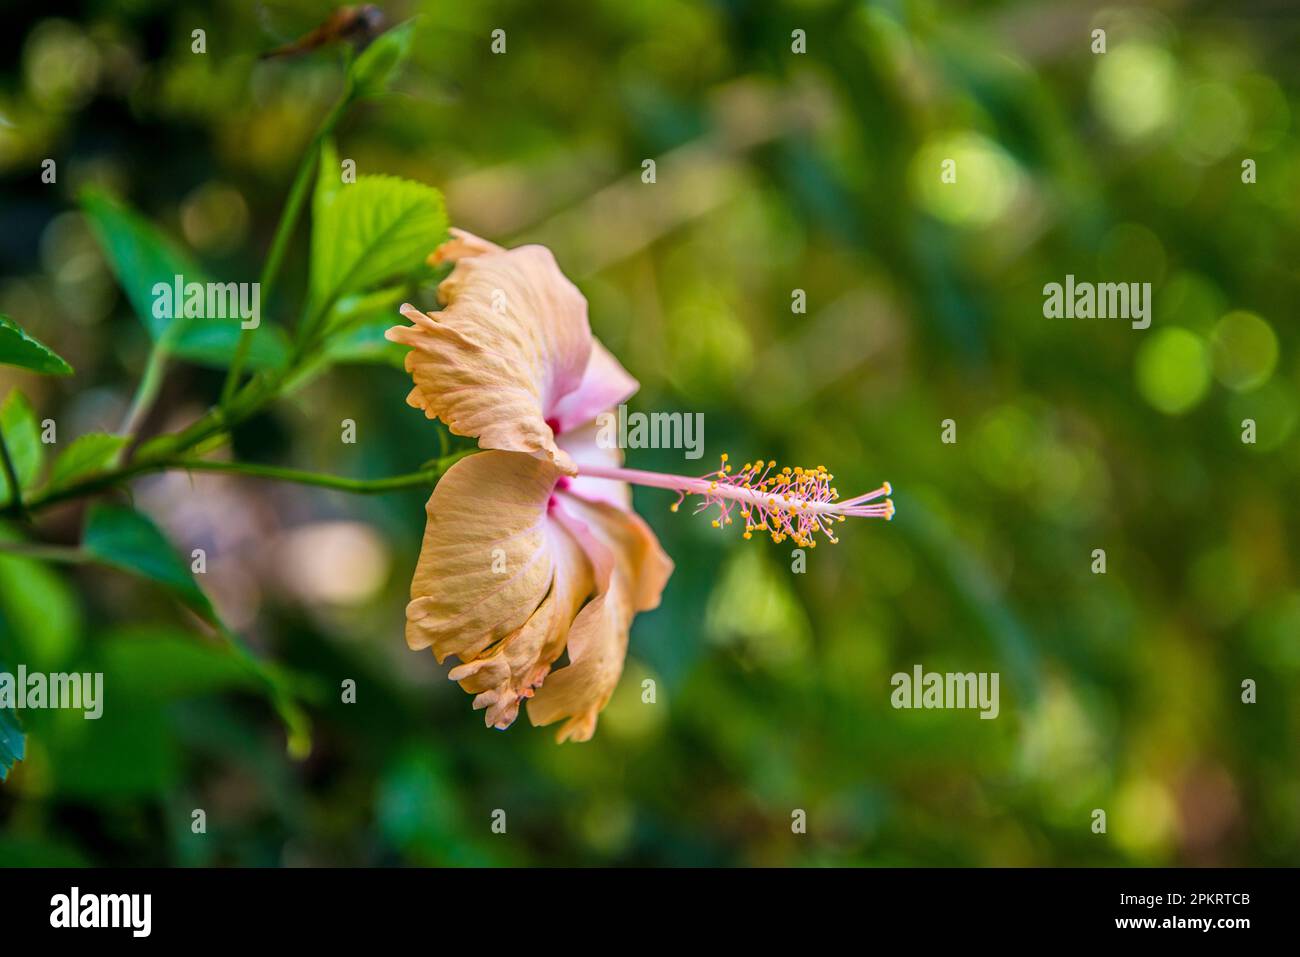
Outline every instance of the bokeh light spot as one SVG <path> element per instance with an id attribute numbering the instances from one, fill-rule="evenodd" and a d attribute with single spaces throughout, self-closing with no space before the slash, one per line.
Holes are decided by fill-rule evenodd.
<path id="1" fill-rule="evenodd" d="M 1160 411 L 1172 415 L 1182 414 L 1197 404 L 1205 395 L 1209 382 L 1209 365 L 1206 347 L 1202 339 L 1185 329 L 1175 327 L 1159 330 L 1147 338 L 1139 350 L 1136 361 L 1136 376 L 1138 389 L 1147 402 Z"/>
<path id="2" fill-rule="evenodd" d="M 1272 328 L 1264 319 L 1250 312 L 1234 311 L 1224 316 L 1214 328 L 1211 339 L 1215 376 L 1222 384 L 1237 391 L 1246 391 L 1256 388 L 1266 382 L 1273 373 L 1278 357 L 1278 341 Z"/>
<path id="3" fill-rule="evenodd" d="M 180 214 L 182 229 L 188 242 L 198 250 L 217 255 L 226 253 L 238 247 L 247 234 L 249 215 L 247 205 L 240 191 L 219 182 L 208 182 L 190 193 L 182 203 Z"/>
<path id="4" fill-rule="evenodd" d="M 1149 136 L 1169 123 L 1174 113 L 1177 76 L 1174 60 L 1164 48 L 1145 43 L 1130 43 L 1118 47 L 1100 57 L 1093 78 L 1091 92 L 1094 107 L 1104 122 L 1121 138 L 1133 140 Z"/>
<path id="5" fill-rule="evenodd" d="M 1016 162 L 995 143 L 975 133 L 963 132 L 931 139 L 917 154 L 910 172 L 913 190 L 920 202 L 934 216 L 955 224 L 977 227 L 991 224 L 1006 212 L 1020 186 L 1022 177 Z M 955 182 L 945 182 L 942 176 L 946 160 L 954 161 Z"/>
<path id="6" fill-rule="evenodd" d="M 1239 145 L 1245 132 L 1247 118 L 1245 110 L 1234 89 L 1222 83 L 1202 83 L 1193 87 L 1187 94 L 1179 126 L 1178 141 L 1179 152 L 1190 162 L 1207 165 L 1225 157 Z"/>

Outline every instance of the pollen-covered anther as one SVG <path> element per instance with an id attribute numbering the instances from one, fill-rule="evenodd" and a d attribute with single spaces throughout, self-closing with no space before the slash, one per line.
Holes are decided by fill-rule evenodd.
<path id="1" fill-rule="evenodd" d="M 681 495 L 700 495 L 701 501 L 695 513 L 715 507 L 719 510 L 711 527 L 721 528 L 732 523 L 732 510 L 738 505 L 744 524 L 743 538 L 749 539 L 755 531 L 767 532 L 776 544 L 791 539 L 800 547 L 815 547 L 818 532 L 834 543 L 839 541 L 831 531 L 832 523 L 845 521 L 847 516 L 892 518 L 894 507 L 891 500 L 882 498 L 893 491 L 888 482 L 870 493 L 844 501 L 840 500 L 838 489 L 829 485 L 834 476 L 821 464 L 814 468 L 784 467 L 777 471 L 775 461 L 758 459 L 733 472 L 728 457 L 724 452 L 718 469 L 692 482 L 683 482 L 679 489 Z"/>
<path id="2" fill-rule="evenodd" d="M 668 508 L 675 513 L 689 495 L 699 498 L 692 514 L 718 509 L 710 525 L 717 530 L 734 523 L 734 512 L 743 520 L 743 538 L 751 538 L 754 532 L 766 532 L 776 544 L 791 539 L 801 547 L 815 547 L 818 532 L 833 543 L 838 540 L 831 530 L 833 524 L 851 517 L 893 518 L 892 487 L 887 482 L 871 492 L 841 501 L 838 490 L 830 484 L 834 476 L 824 466 L 777 469 L 775 460 L 747 462 L 735 472 L 724 453 L 717 469 L 702 476 L 691 477 L 583 463 L 579 473 L 583 475 L 673 491 L 679 496 Z"/>

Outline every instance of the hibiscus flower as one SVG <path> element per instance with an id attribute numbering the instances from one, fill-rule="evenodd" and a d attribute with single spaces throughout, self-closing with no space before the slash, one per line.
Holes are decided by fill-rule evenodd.
<path id="1" fill-rule="evenodd" d="M 598 441 L 597 417 L 630 398 L 639 385 L 590 332 L 585 298 L 562 273 L 548 249 L 533 245 L 508 250 L 456 229 L 452 239 L 437 250 L 432 260 L 456 263 L 438 290 L 444 309 L 431 315 L 405 304 L 400 311 L 413 325 L 391 328 L 387 338 L 411 347 L 405 363 L 415 382 L 407 403 L 444 422 L 454 434 L 476 437 L 481 450 L 450 467 L 428 500 L 426 530 L 407 609 L 406 641 L 413 650 L 431 649 L 440 663 L 452 654 L 460 661 L 449 673 L 486 713 L 487 726 L 504 729 L 513 723 L 523 700 L 535 726 L 561 721 L 558 740 L 588 740 L 620 677 L 635 614 L 656 607 L 674 566 L 648 525 L 632 511 L 629 481 L 701 498 L 698 511 L 717 506 L 716 528 L 731 524 L 736 510 L 744 520 L 746 539 L 756 530 L 811 546 L 818 531 L 835 540 L 830 526 L 850 515 L 892 517 L 889 485 L 842 503 L 825 468 L 775 471 L 775 463 L 754 462 L 733 473 L 724 454 L 718 471 L 696 478 L 624 469 L 622 451 Z"/>

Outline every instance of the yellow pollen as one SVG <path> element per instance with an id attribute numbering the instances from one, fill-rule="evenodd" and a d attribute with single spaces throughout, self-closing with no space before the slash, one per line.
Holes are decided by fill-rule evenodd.
<path id="1" fill-rule="evenodd" d="M 756 532 L 765 532 L 775 544 L 791 540 L 802 548 L 816 548 L 820 536 L 835 544 L 838 540 L 830 527 L 850 517 L 839 513 L 841 494 L 831 483 L 835 476 L 824 465 L 779 467 L 774 460 L 758 459 L 732 467 L 728 453 L 722 452 L 718 469 L 703 477 L 705 488 L 687 486 L 686 495 L 697 495 L 708 498 L 696 513 L 708 506 L 719 506 L 711 525 L 716 530 L 740 523 L 743 537 L 747 540 Z M 891 499 L 871 506 L 867 504 L 892 493 L 892 485 L 886 481 L 880 489 L 868 496 L 859 496 L 849 501 L 849 513 L 892 519 L 895 509 Z M 680 500 L 668 506 L 673 513 L 679 512 Z M 733 522 L 737 511 L 742 522 Z"/>

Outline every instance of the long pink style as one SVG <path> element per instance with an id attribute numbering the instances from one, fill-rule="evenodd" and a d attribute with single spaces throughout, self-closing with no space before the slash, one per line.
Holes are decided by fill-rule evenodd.
<path id="1" fill-rule="evenodd" d="M 891 519 L 894 513 L 889 482 L 871 492 L 842 501 L 831 483 L 833 477 L 824 467 L 775 470 L 775 462 L 758 460 L 733 473 L 724 453 L 720 468 L 699 478 L 606 466 L 579 464 L 581 475 L 676 491 L 679 499 L 671 507 L 675 512 L 687 496 L 700 496 L 696 514 L 716 506 L 720 510 L 712 525 L 719 528 L 733 523 L 733 512 L 738 511 L 745 524 L 744 538 L 749 539 L 754 531 L 766 531 L 778 543 L 789 537 L 802 546 L 815 547 L 814 534 L 821 532 L 832 542 L 837 541 L 831 527 L 851 516 Z"/>

